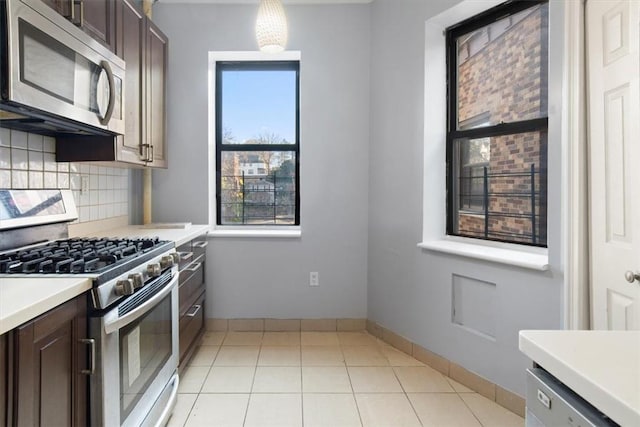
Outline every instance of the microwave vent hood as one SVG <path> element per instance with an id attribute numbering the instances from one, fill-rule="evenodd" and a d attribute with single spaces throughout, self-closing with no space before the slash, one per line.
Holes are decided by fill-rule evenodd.
<path id="1" fill-rule="evenodd" d="M 14 129 L 57 137 L 63 135 L 94 136 L 115 136 L 124 134 L 124 115 L 125 62 L 108 49 L 40 0 L 0 0 L 0 127 Z"/>
<path id="2" fill-rule="evenodd" d="M 6 128 L 49 136 L 56 137 L 62 135 L 106 136 L 114 135 L 112 132 L 107 131 L 63 118 L 35 110 L 30 110 L 21 106 L 12 106 L 4 103 L 0 103 L 0 128 Z"/>

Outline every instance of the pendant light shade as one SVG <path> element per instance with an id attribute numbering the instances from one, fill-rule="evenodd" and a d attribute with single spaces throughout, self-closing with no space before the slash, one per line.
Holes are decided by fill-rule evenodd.
<path id="1" fill-rule="evenodd" d="M 256 35 L 259 47 L 262 52 L 273 53 L 282 52 L 285 48 L 288 37 L 288 33 L 286 17 L 283 6 L 280 0 L 261 0 L 259 7 L 256 23 Z"/>

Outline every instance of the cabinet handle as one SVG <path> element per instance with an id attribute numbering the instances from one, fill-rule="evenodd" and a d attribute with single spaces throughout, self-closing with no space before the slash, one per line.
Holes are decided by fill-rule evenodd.
<path id="1" fill-rule="evenodd" d="M 181 261 L 185 261 L 191 259 L 193 256 L 193 252 L 181 252 L 179 253 Z"/>
<path id="2" fill-rule="evenodd" d="M 89 369 L 85 369 L 81 370 L 81 374 L 88 375 L 93 375 L 95 371 L 96 360 L 95 343 L 95 339 L 80 339 L 79 341 L 84 344 L 88 344 L 89 346 L 90 361 L 89 362 Z"/>
<path id="3" fill-rule="evenodd" d="M 206 241 L 197 241 L 192 244 L 193 247 L 202 248 L 206 248 L 208 244 L 208 242 Z"/>
<path id="4" fill-rule="evenodd" d="M 84 25 L 84 0 L 73 0 L 73 6 L 74 8 L 76 4 L 80 6 L 80 21 L 78 22 L 73 22 L 73 19 L 72 21 L 75 25 L 79 27 L 83 27 Z"/>
<path id="5" fill-rule="evenodd" d="M 185 316 L 190 317 L 195 317 L 198 312 L 201 308 L 201 305 L 195 305 L 191 307 L 192 311 L 186 313 Z"/>
<path id="6" fill-rule="evenodd" d="M 154 160 L 154 148 L 153 144 L 142 144 L 142 146 L 146 148 L 145 157 L 144 155 L 142 160 L 148 163 L 152 163 Z"/>
<path id="7" fill-rule="evenodd" d="M 186 268 L 185 267 L 185 271 L 195 272 L 201 267 L 202 263 L 203 262 L 200 262 Z"/>
<path id="8" fill-rule="evenodd" d="M 141 144 L 141 159 L 142 161 L 147 162 L 149 161 L 149 153 L 151 146 L 150 144 Z"/>

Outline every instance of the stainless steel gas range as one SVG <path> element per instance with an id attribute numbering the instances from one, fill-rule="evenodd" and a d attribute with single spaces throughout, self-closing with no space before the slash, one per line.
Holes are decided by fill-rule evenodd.
<path id="1" fill-rule="evenodd" d="M 12 229 L 2 234 L 3 246 L 15 244 L 13 248 L 0 253 L 0 276 L 23 277 L 72 275 L 91 278 L 93 286 L 89 300 L 90 367 L 87 371 L 90 385 L 90 418 L 92 426 L 150 426 L 165 425 L 177 400 L 178 378 L 177 372 L 178 354 L 178 256 L 172 242 L 151 238 L 119 238 L 107 239 L 89 238 L 60 239 L 35 242 L 47 234 L 46 229 L 39 228 L 35 235 L 29 232 L 29 215 L 38 216 L 37 222 L 44 223 L 43 218 L 52 213 L 60 220 L 61 211 L 74 213 L 75 209 L 69 195 L 55 189 L 31 193 L 26 190 L 0 190 L 0 229 Z M 19 230 L 14 227 L 15 220 L 23 224 Z"/>

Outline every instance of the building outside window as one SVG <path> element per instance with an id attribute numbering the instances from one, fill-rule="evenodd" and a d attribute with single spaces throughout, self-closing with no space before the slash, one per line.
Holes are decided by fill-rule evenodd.
<path id="1" fill-rule="evenodd" d="M 300 224 L 299 166 L 299 61 L 217 61 L 215 74 L 216 96 L 215 102 L 216 120 L 216 210 L 217 225 L 257 226 L 288 226 Z"/>
<path id="2" fill-rule="evenodd" d="M 447 142 L 447 234 L 460 236 L 547 247 L 547 145 L 548 3 L 541 1 L 515 1 L 495 8 L 447 29 L 448 115 Z"/>

